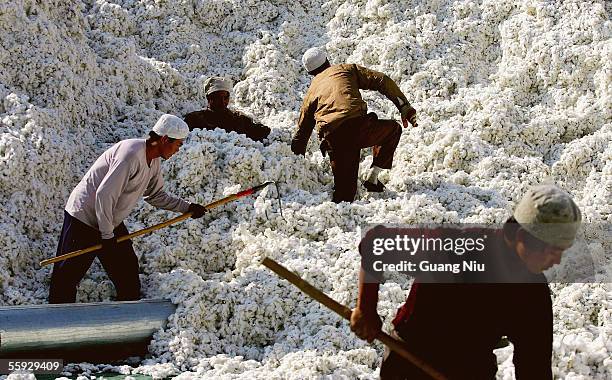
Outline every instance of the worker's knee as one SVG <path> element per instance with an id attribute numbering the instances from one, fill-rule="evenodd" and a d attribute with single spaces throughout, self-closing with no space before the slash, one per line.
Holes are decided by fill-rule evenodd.
<path id="1" fill-rule="evenodd" d="M 390 144 L 395 145 L 400 139 L 402 132 L 402 126 L 397 121 L 393 120 L 382 120 L 378 126 L 384 130 L 381 135 L 381 144 Z"/>
<path id="2" fill-rule="evenodd" d="M 117 301 L 128 301 L 137 300 L 141 298 L 141 294 L 140 289 L 141 291 L 140 281 L 138 280 L 134 281 L 132 278 L 132 281 L 127 281 L 123 283 L 117 285 Z"/>

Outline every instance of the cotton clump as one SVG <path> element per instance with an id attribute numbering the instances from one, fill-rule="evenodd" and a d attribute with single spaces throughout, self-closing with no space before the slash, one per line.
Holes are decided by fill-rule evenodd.
<path id="1" fill-rule="evenodd" d="M 527 187 L 551 179 L 572 194 L 583 213 L 585 224 L 610 224 L 612 212 L 612 79 L 610 3 L 605 1 L 457 0 L 399 2 L 386 0 L 285 1 L 219 0 L 150 2 L 141 0 L 47 1 L 20 0 L 0 4 L 0 172 L 0 242 L 5 248 L 0 256 L 0 305 L 46 304 L 51 267 L 38 268 L 38 262 L 54 255 L 64 206 L 70 192 L 98 155 L 119 139 L 144 137 L 163 112 L 181 116 L 206 106 L 204 83 L 209 76 L 225 76 L 234 83 L 230 107 L 250 115 L 273 129 L 264 143 L 220 130 L 193 130 L 178 154 L 162 164 L 167 190 L 192 202 L 207 203 L 267 181 L 277 181 L 283 203 L 281 217 L 274 187 L 212 210 L 200 220 L 189 220 L 134 240 L 145 298 L 168 298 L 178 306 L 165 328 L 155 333 L 149 348 L 150 356 L 123 366 L 68 363 L 65 374 L 91 378 L 101 371 L 149 375 L 157 379 L 175 376 L 181 379 L 377 378 L 383 344 L 370 345 L 351 334 L 349 324 L 259 264 L 264 256 L 274 258 L 341 303 L 353 308 L 357 295 L 359 227 L 369 223 L 503 223 Z M 373 195 L 360 188 L 353 204 L 330 203 L 333 181 L 329 160 L 319 152 L 317 139 L 312 137 L 305 157 L 293 155 L 289 146 L 303 96 L 311 80 L 301 65 L 302 52 L 313 46 L 325 47 L 331 63 L 353 62 L 386 73 L 398 84 L 416 110 L 419 127 L 404 129 L 392 169 L 380 175 L 388 192 Z M 552 283 L 554 320 L 553 373 L 559 379 L 602 379 L 612 377 L 611 248 L 609 238 L 590 247 L 602 283 Z M 379 309 L 386 330 L 409 290 L 411 279 L 394 275 L 381 287 Z M 93 265 L 79 287 L 78 302 L 109 301 L 115 292 L 100 264 Z M 125 222 L 131 232 L 163 221 L 175 215 L 141 203 Z M 364 98 L 380 118 L 400 118 L 397 109 L 384 97 L 364 90 Z M 513 379 L 512 346 L 498 349 L 498 379 Z M 359 171 L 364 175 L 372 160 L 365 150 Z M 607 232 L 589 229 L 595 239 Z"/>

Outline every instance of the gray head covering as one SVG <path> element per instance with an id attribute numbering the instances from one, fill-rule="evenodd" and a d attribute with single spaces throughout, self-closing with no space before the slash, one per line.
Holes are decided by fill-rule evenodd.
<path id="1" fill-rule="evenodd" d="M 563 248 L 567 248 L 573 244 L 575 238 L 581 222 L 581 213 L 569 194 L 552 184 L 545 184 L 531 187 L 519 202 L 514 212 L 514 217 L 521 226 L 533 236 L 551 245 Z"/>
<path id="2" fill-rule="evenodd" d="M 205 92 L 207 96 L 214 92 L 219 91 L 223 91 L 232 92 L 232 82 L 228 79 L 221 77 L 210 77 L 205 83 Z"/>

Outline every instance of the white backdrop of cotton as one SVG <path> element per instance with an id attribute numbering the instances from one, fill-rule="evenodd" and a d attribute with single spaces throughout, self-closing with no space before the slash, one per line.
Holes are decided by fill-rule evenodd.
<path id="1" fill-rule="evenodd" d="M 202 131 L 194 132 L 178 154 L 163 164 L 168 190 L 189 200 L 205 203 L 267 180 L 281 180 L 285 220 L 279 216 L 272 189 L 215 210 L 198 221 L 187 221 L 135 241 L 146 297 L 171 299 L 179 306 L 165 330 L 158 332 L 151 345 L 151 357 L 131 366 L 115 367 L 115 371 L 187 378 L 375 378 L 383 346 L 367 344 L 352 336 L 346 323 L 258 264 L 265 255 L 281 262 L 342 303 L 354 305 L 358 267 L 358 226 L 371 222 L 503 222 L 526 187 L 551 178 L 574 195 L 588 223 L 611 223 L 612 213 L 612 5 L 604 1 L 463 0 L 413 1 L 363 0 L 301 1 L 273 0 L 114 1 L 2 0 L 0 4 L 0 239 L 0 305 L 46 303 L 50 268 L 38 268 L 37 262 L 54 254 L 66 199 L 82 175 L 101 152 L 119 139 L 143 136 L 163 112 L 181 115 L 205 106 L 202 82 L 210 75 L 224 75 L 236 82 L 231 105 L 273 128 L 265 145 L 232 133 Z M 387 73 L 398 83 L 418 112 L 419 127 L 404 130 L 393 168 L 381 176 L 390 191 L 380 196 L 359 191 L 356 203 L 336 205 L 330 202 L 333 181 L 328 161 L 319 154 L 314 136 L 305 159 L 293 155 L 288 146 L 309 79 L 300 64 L 302 51 L 313 45 L 326 46 L 332 63 L 353 62 Z M 556 378 L 599 379 L 612 377 L 612 291 L 609 284 L 553 284 L 555 322 L 553 368 Z M 80 286 L 79 302 L 110 300 L 115 291 L 100 266 L 94 265 Z M 382 286 L 379 311 L 387 326 L 409 290 L 409 280 L 399 278 Z M 133 231 L 169 218 L 172 214 L 141 204 L 127 221 Z M 375 93 L 363 93 L 371 109 L 383 117 L 398 118 L 398 113 L 389 101 Z M 498 351 L 499 378 L 512 379 L 511 346 Z M 610 246 L 599 247 L 599 263 L 610 272 Z M 91 374 L 101 366 L 70 366 L 74 373 Z M 372 160 L 364 150 L 363 172 Z"/>

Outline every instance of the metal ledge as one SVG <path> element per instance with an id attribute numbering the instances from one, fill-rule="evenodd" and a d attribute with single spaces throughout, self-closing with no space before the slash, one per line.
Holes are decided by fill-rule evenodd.
<path id="1" fill-rule="evenodd" d="M 60 354 L 64 352 L 69 353 L 100 352 L 103 347 L 105 352 L 114 347 L 133 347 L 139 351 L 148 344 L 154 332 L 165 327 L 168 317 L 175 312 L 176 308 L 169 300 L 140 300 L 139 301 L 69 304 L 14 306 L 0 306 L 0 358 L 7 358 L 27 354 L 37 356 L 49 353 Z M 120 355 L 129 355 L 129 351 Z"/>

